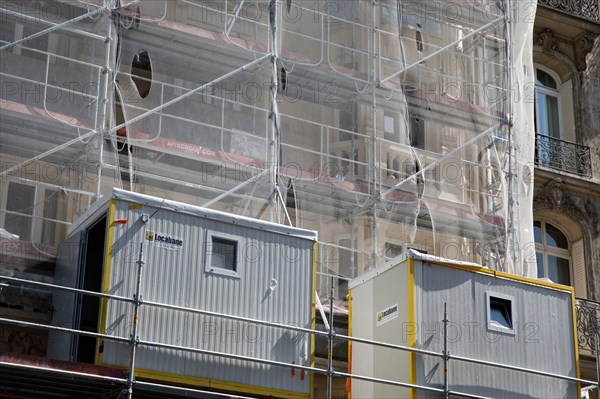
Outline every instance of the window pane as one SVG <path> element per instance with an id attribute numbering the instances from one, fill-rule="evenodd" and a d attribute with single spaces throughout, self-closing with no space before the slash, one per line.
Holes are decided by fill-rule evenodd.
<path id="1" fill-rule="evenodd" d="M 490 297 L 490 320 L 502 326 L 507 328 L 512 329 L 513 325 L 512 320 L 511 301 L 506 299 L 496 298 Z"/>
<path id="2" fill-rule="evenodd" d="M 542 244 L 542 235 L 541 222 L 537 221 L 534 221 L 534 234 L 535 242 L 541 244 Z"/>
<path id="3" fill-rule="evenodd" d="M 538 278 L 542 278 L 545 277 L 544 271 L 543 258 L 543 254 L 539 252 L 536 252 L 537 272 L 537 276 Z"/>
<path id="4" fill-rule="evenodd" d="M 570 274 L 569 260 L 567 259 L 561 258 L 557 258 L 558 276 L 558 282 L 561 284 L 567 285 L 571 285 Z"/>
<path id="5" fill-rule="evenodd" d="M 553 89 L 557 89 L 557 84 L 555 80 L 547 73 L 541 70 L 537 69 L 536 72 L 537 74 L 536 85 L 539 86 L 547 87 Z"/>
<path id="6" fill-rule="evenodd" d="M 550 255 L 548 255 L 548 269 L 549 277 L 553 282 L 566 285 L 570 285 L 569 260 Z"/>
<path id="7" fill-rule="evenodd" d="M 394 258 L 402 253 L 402 245 L 386 242 L 385 245 L 385 256 L 390 258 Z"/>
<path id="8" fill-rule="evenodd" d="M 560 132 L 558 118 L 558 98 L 548 94 L 537 91 L 536 94 L 536 127 L 537 133 L 556 138 L 560 138 Z"/>
<path id="9" fill-rule="evenodd" d="M 212 236 L 211 261 L 211 267 L 224 269 L 234 271 L 236 271 L 236 264 L 237 242 L 228 240 Z"/>
<path id="10" fill-rule="evenodd" d="M 560 138 L 559 119 L 558 102 L 558 98 L 553 96 L 547 95 L 546 98 L 546 103 L 547 125 L 548 129 L 547 134 L 551 137 Z"/>
<path id="11" fill-rule="evenodd" d="M 18 183 L 10 182 L 8 186 L 8 192 L 6 206 L 6 210 L 22 214 L 23 216 L 14 214 L 6 214 L 5 218 L 4 229 L 11 233 L 19 236 L 21 241 L 31 241 L 31 226 L 32 220 L 30 216 L 24 215 L 33 215 L 34 199 L 34 187 Z"/>
<path id="12" fill-rule="evenodd" d="M 546 245 L 561 248 L 568 249 L 568 241 L 565 235 L 557 228 L 550 224 L 546 223 Z"/>

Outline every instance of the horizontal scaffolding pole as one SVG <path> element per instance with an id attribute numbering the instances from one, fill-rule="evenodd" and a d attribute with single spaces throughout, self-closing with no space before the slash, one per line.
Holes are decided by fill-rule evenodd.
<path id="1" fill-rule="evenodd" d="M 28 365 L 11 363 L 2 361 L 0 361 L 0 366 L 24 369 L 34 371 L 39 371 L 53 373 L 59 375 L 63 375 L 71 377 L 79 377 L 92 379 L 99 380 L 112 383 L 120 383 L 124 384 L 127 380 L 123 378 L 104 376 L 95 374 L 91 374 L 75 371 L 65 370 L 53 368 L 47 368 L 39 366 Z"/>
<path id="2" fill-rule="evenodd" d="M 32 21 L 36 23 L 44 23 L 55 27 L 60 24 L 49 21 L 41 19 L 39 16 L 33 16 L 4 8 L 0 10 L 1 14 L 2 13 L 15 16 L 22 19 Z M 101 41 L 105 41 L 106 37 L 83 30 L 72 28 L 65 26 L 61 26 L 64 30 Z M 65 22 L 73 22 L 72 20 Z M 30 35 L 27 39 L 31 39 Z M 84 14 L 87 16 L 89 14 Z"/>
<path id="3" fill-rule="evenodd" d="M 532 374 L 553 378 L 560 379 L 575 383 L 583 383 L 590 384 L 595 386 L 599 386 L 599 381 L 593 381 L 572 377 L 562 375 L 538 370 L 516 366 L 509 365 L 495 362 L 487 361 L 454 355 L 449 354 L 448 356 L 450 360 L 454 360 L 500 368 Z"/>
<path id="4" fill-rule="evenodd" d="M 152 388 L 156 388 L 157 390 L 172 391 L 176 391 L 184 393 L 187 398 L 194 394 L 207 394 L 211 397 L 217 397 L 227 399 L 257 399 L 251 397 L 241 396 L 237 393 L 233 396 L 229 394 L 225 394 L 213 391 L 208 391 L 202 390 L 169 385 L 160 384 L 151 382 L 136 380 L 134 387 L 134 394 L 136 386 Z"/>
<path id="5" fill-rule="evenodd" d="M 125 297 L 107 294 L 68 287 L 47 283 L 34 281 L 12 277 L 0 275 L 0 280 L 4 280 L 24 284 L 37 286 L 56 290 L 75 293 L 87 295 L 95 297 L 103 298 L 108 299 L 112 299 L 124 302 L 135 303 L 134 299 Z"/>
<path id="6" fill-rule="evenodd" d="M 4 318 L 0 318 L 0 325 L 2 323 L 24 327 L 44 329 L 69 333 L 86 336 L 111 340 L 119 342 L 127 343 L 131 343 L 131 339 L 91 332 L 55 326 L 44 324 L 29 322 L 18 320 Z"/>
<path id="7" fill-rule="evenodd" d="M 377 378 L 342 372 L 332 371 L 333 376 L 350 378 L 360 380 L 372 382 L 380 383 L 402 387 L 409 388 L 420 389 L 426 391 L 439 393 L 443 393 L 445 391 L 443 389 L 428 387 L 421 386 L 414 384 L 406 383 L 390 380 Z M 482 398 L 485 399 L 493 399 L 491 398 Z"/>
<path id="8" fill-rule="evenodd" d="M 168 344 L 159 343 L 150 341 L 141 340 L 137 340 L 136 344 L 154 348 L 175 350 L 179 351 L 188 352 L 204 355 L 214 356 L 227 358 L 255 363 L 267 364 L 269 365 L 314 372 L 322 374 L 327 374 L 327 370 L 322 369 L 309 366 L 306 366 L 278 361 L 247 356 L 204 349 Z"/>
<path id="9" fill-rule="evenodd" d="M 0 51 L 6 50 L 16 46 L 22 43 L 50 33 L 56 30 L 67 27 L 69 25 L 93 16 L 103 11 L 109 9 L 104 6 L 88 12 L 77 17 L 52 26 L 48 28 L 31 35 L 27 36 L 15 41 L 0 47 Z M 100 40 L 104 40 L 107 38 L 96 35 Z M 50 22 L 42 20 L 38 20 L 41 22 L 45 22 L 50 23 Z M 1 11 L 5 11 L 4 9 Z"/>
<path id="10" fill-rule="evenodd" d="M 382 347 L 417 353 L 430 356 L 441 357 L 445 356 L 441 353 L 415 348 L 400 345 L 392 344 L 380 341 L 375 341 L 362 338 L 354 337 L 340 334 L 336 334 L 336 338 L 340 338 L 354 342 L 369 344 Z"/>
<path id="11" fill-rule="evenodd" d="M 0 209 L 0 213 L 2 213 L 24 217 L 31 219 L 51 222 L 68 226 L 72 225 L 71 224 L 70 222 L 63 221 L 55 219 L 48 218 L 41 216 L 34 215 L 21 213 L 21 212 L 12 211 L 5 209 Z"/>
<path id="12" fill-rule="evenodd" d="M 296 326 L 279 323 L 271 322 L 255 319 L 239 316 L 231 315 L 215 312 L 166 304 L 149 301 L 141 301 L 143 306 L 147 305 L 167 309 L 187 312 L 209 316 L 224 318 L 237 321 L 241 321 L 251 323 L 272 327 L 286 329 L 310 334 L 321 335 L 326 337 L 328 333 L 323 331 L 313 330 L 313 329 Z"/>

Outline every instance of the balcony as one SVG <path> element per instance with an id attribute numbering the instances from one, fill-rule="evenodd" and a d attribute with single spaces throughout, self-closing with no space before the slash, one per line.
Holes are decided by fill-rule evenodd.
<path id="1" fill-rule="evenodd" d="M 576 310 L 577 334 L 580 353 L 589 356 L 595 356 L 600 348 L 600 343 L 598 339 L 600 332 L 600 302 L 577 298 L 576 301 Z"/>
<path id="2" fill-rule="evenodd" d="M 592 173 L 591 156 L 589 147 L 566 141 L 539 134 L 536 134 L 536 139 L 535 164 L 541 166 L 585 177 L 592 178 Z"/>
<path id="3" fill-rule="evenodd" d="M 538 4 L 564 12 L 572 15 L 581 18 L 598 23 L 600 23 L 600 0 L 538 0 Z"/>

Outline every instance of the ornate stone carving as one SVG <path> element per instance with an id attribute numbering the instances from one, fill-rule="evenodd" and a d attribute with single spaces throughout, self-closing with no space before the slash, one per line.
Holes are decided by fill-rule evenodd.
<path id="1" fill-rule="evenodd" d="M 537 193 L 534 197 L 534 211 L 545 209 L 553 209 L 561 212 L 589 227 L 589 231 L 596 237 L 600 236 L 600 204 L 589 199 L 580 194 L 574 193 L 566 189 L 562 179 L 558 178 L 549 181 L 537 189 Z"/>
<path id="2" fill-rule="evenodd" d="M 557 209 L 562 209 L 563 202 L 563 198 L 565 193 L 565 188 L 562 179 L 558 178 L 549 181 L 542 186 L 540 191 L 536 194 L 534 198 L 534 202 L 538 208 Z"/>
<path id="3" fill-rule="evenodd" d="M 535 36 L 534 41 L 535 43 L 545 49 L 550 50 L 560 51 L 557 42 L 555 38 L 554 33 L 551 29 L 545 29 L 540 32 Z"/>
<path id="4" fill-rule="evenodd" d="M 576 40 L 574 44 L 575 50 L 575 63 L 579 72 L 583 71 L 587 68 L 586 57 L 588 53 L 592 50 L 594 43 L 594 37 L 590 34 L 585 34 Z"/>

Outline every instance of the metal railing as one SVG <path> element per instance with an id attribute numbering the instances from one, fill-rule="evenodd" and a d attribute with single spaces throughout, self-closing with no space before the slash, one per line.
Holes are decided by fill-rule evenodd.
<path id="1" fill-rule="evenodd" d="M 587 352 L 597 356 L 598 348 L 598 337 L 600 333 L 600 303 L 585 299 L 578 298 L 576 301 L 576 315 L 577 331 L 579 348 L 585 352 Z"/>
<path id="2" fill-rule="evenodd" d="M 536 148 L 535 155 L 535 165 L 542 166 L 585 177 L 592 177 L 592 169 L 590 148 L 585 146 L 559 139 L 540 134 L 536 134 L 536 139 L 535 144 Z"/>
<path id="3" fill-rule="evenodd" d="M 538 4 L 557 9 L 564 12 L 571 14 L 580 18 L 586 19 L 600 23 L 600 0 L 538 0 Z"/>

